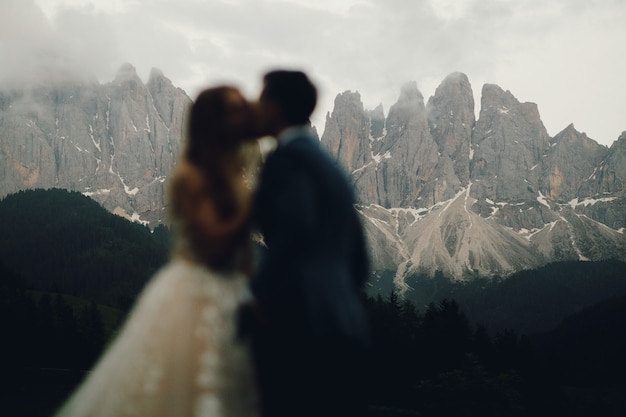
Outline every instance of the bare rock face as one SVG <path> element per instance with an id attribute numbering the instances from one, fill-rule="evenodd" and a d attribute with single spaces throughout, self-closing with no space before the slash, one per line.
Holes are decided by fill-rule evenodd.
<path id="1" fill-rule="evenodd" d="M 624 233 L 626 223 L 626 132 L 623 132 L 604 155 L 604 157 L 585 180 L 576 199 L 569 203 L 579 212 L 593 220 Z"/>
<path id="2" fill-rule="evenodd" d="M 0 196 L 22 189 L 58 187 L 81 192 L 92 197 L 109 210 L 128 218 L 154 226 L 165 219 L 165 181 L 179 154 L 187 106 L 192 102 L 182 90 L 174 88 L 169 80 L 157 71 L 153 71 L 149 83 L 144 86 L 132 65 L 124 64 L 112 82 L 104 85 L 96 83 L 64 83 L 35 87 L 25 91 L 1 93 L 4 104 L 0 113 L 0 160 L 6 161 L 0 174 Z"/>
<path id="3" fill-rule="evenodd" d="M 454 172 L 454 165 L 450 158 L 440 160 L 438 146 L 430 133 L 423 98 L 415 83 L 408 83 L 402 87 L 398 101 L 390 108 L 388 116 L 384 117 L 382 105 L 369 112 L 364 110 L 357 93 L 344 93 L 337 97 L 336 104 L 332 116 L 328 117 L 325 131 L 320 142 L 346 169 L 353 179 L 357 191 L 358 201 L 362 203 L 374 203 L 388 208 L 402 206 L 421 207 L 432 204 L 439 199 L 453 196 L 459 187 L 459 182 Z"/>
<path id="4" fill-rule="evenodd" d="M 382 138 L 386 135 L 385 122 L 384 110 L 382 104 L 379 104 L 375 109 L 368 112 L 370 123 L 370 140 L 378 140 Z"/>
<path id="5" fill-rule="evenodd" d="M 584 189 L 588 194 L 588 196 L 598 196 L 618 194 L 623 196 L 626 188 L 626 132 L 623 132 L 618 139 L 610 148 L 597 168 L 587 180 Z"/>
<path id="6" fill-rule="evenodd" d="M 480 114 L 472 138 L 474 149 L 472 160 L 472 178 L 477 183 L 474 191 L 495 201 L 506 200 L 521 200 L 534 199 L 539 188 L 538 182 L 540 170 L 535 169 L 541 164 L 543 156 L 547 154 L 550 148 L 549 137 L 539 115 L 537 107 L 534 103 L 521 103 L 508 91 L 503 91 L 499 86 L 487 84 L 483 87 Z"/>
<path id="7" fill-rule="evenodd" d="M 578 196 L 581 189 L 593 174 L 597 167 L 607 154 L 607 148 L 590 139 L 586 135 L 575 130 L 574 125 L 570 125 L 552 139 L 550 152 L 542 159 L 542 181 L 541 188 L 551 200 L 562 202 L 570 201 Z"/>
<path id="8" fill-rule="evenodd" d="M 426 105 L 414 81 L 401 86 L 398 99 L 385 115 L 383 106 L 365 110 L 358 92 L 339 93 L 320 140 L 323 147 L 346 170 L 354 185 L 376 277 L 389 280 L 384 286 L 406 291 L 412 274 L 442 274 L 454 279 L 506 274 L 560 260 L 626 259 L 626 132 L 608 149 L 569 126 L 552 138 L 548 136 L 535 103 L 520 103 L 512 93 L 492 84 L 483 85 L 479 117 L 476 121 L 471 84 L 465 74 L 455 72 L 444 79 Z M 165 220 L 165 183 L 180 151 L 186 116 L 191 100 L 156 69 L 144 85 L 131 65 L 123 65 L 112 82 L 102 85 L 96 82 L 65 82 L 22 89 L 0 89 L 0 197 L 22 189 L 59 187 L 79 191 L 94 198 L 111 211 L 154 227 Z"/>
<path id="9" fill-rule="evenodd" d="M 430 133 L 426 117 L 426 113 L 422 94 L 418 91 L 416 83 L 408 83 L 403 86 L 398 101 L 390 108 L 386 123 L 386 136 L 377 142 L 374 151 L 381 158 L 378 167 L 378 181 L 380 204 L 385 207 L 414 206 L 428 205 L 436 196 L 434 194 L 437 188 L 436 171 L 439 158 L 437 145 Z M 425 201 L 421 201 L 421 197 L 425 197 Z"/>
<path id="10" fill-rule="evenodd" d="M 626 133 L 609 150 L 569 126 L 553 138 L 548 137 L 535 103 L 521 103 L 509 92 L 491 84 L 483 85 L 479 120 L 475 120 L 472 87 L 464 74 L 454 73 L 446 77 L 425 106 L 415 83 L 403 85 L 399 99 L 384 116 L 382 106 L 370 111 L 363 109 L 359 101 L 345 117 L 346 107 L 337 104 L 321 142 L 350 171 L 359 199 L 358 209 L 363 219 L 377 277 L 393 276 L 393 285 L 401 291 L 408 290 L 407 278 L 416 273 L 432 275 L 438 272 L 456 279 L 497 274 L 501 276 L 560 260 L 626 259 L 626 195 Z M 357 137 L 369 146 L 370 156 L 353 161 L 365 149 L 355 143 Z M 350 156 L 337 152 L 343 140 L 352 151 Z M 350 120 L 350 125 L 342 126 L 342 120 Z"/>
<path id="11" fill-rule="evenodd" d="M 470 152 L 472 133 L 475 124 L 474 103 L 473 91 L 466 75 L 461 73 L 454 73 L 445 78 L 434 94 L 428 101 L 427 108 L 428 121 L 431 133 L 439 148 L 439 153 L 453 161 L 455 175 L 458 177 L 460 184 L 467 185 L 470 180 Z"/>
<path id="12" fill-rule="evenodd" d="M 370 122 L 362 104 L 359 93 L 353 93 L 347 91 L 337 96 L 334 103 L 334 109 L 332 115 L 327 115 L 325 130 L 321 140 L 322 145 L 336 158 L 347 171 L 351 172 L 367 164 L 372 160 L 369 146 Z"/>

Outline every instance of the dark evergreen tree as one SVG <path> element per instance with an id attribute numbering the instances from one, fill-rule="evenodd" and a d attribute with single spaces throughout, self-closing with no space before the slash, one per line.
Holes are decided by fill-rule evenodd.
<path id="1" fill-rule="evenodd" d="M 472 340 L 472 348 L 471 350 L 478 360 L 488 371 L 494 371 L 496 366 L 495 349 L 492 341 L 487 332 L 486 328 L 481 324 L 477 324 L 474 333 Z"/>
<path id="2" fill-rule="evenodd" d="M 80 366 L 84 369 L 89 369 L 101 354 L 105 346 L 106 339 L 102 316 L 96 303 L 92 301 L 89 305 L 84 307 L 80 314 L 79 321 L 79 325 L 82 342 L 82 352 L 80 356 Z"/>
<path id="3" fill-rule="evenodd" d="M 431 302 L 425 313 L 422 325 L 423 342 L 426 348 L 426 354 L 430 359 L 427 365 L 431 372 L 451 370 L 461 365 L 469 349 L 471 337 L 471 332 L 468 320 L 455 300 L 444 299 L 437 305 Z"/>
<path id="4" fill-rule="evenodd" d="M 6 197 L 0 202 L 0 261 L 22 275 L 30 288 L 46 291 L 55 291 L 87 298 L 123 309 L 128 309 L 149 278 L 169 257 L 169 249 L 165 243 L 167 233 L 162 227 L 155 238 L 147 227 L 131 222 L 110 213 L 93 200 L 76 192 L 53 189 L 22 191 Z"/>

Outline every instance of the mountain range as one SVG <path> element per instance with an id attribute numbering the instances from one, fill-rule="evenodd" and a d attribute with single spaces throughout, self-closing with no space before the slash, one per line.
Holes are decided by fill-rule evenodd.
<path id="1" fill-rule="evenodd" d="M 398 101 L 385 112 L 382 106 L 365 110 L 358 92 L 347 91 L 336 95 L 333 111 L 328 114 L 320 143 L 348 173 L 357 192 L 357 208 L 364 221 L 375 274 L 373 286 L 390 279 L 399 291 L 410 289 L 410 277 L 442 275 L 459 281 L 477 276 L 506 276 L 517 271 L 535 268 L 555 261 L 626 259 L 626 131 L 609 148 L 599 144 L 570 125 L 553 137 L 548 136 L 535 103 L 520 103 L 512 93 L 490 83 L 482 87 L 480 113 L 476 119 L 472 86 L 464 73 L 451 73 L 426 102 L 414 81 L 401 86 Z M 145 85 L 132 65 L 123 64 L 112 83 L 85 82 L 52 84 L 0 89 L 0 198 L 23 189 L 60 187 L 88 195 L 112 212 L 152 227 L 166 223 L 165 186 L 183 141 L 185 117 L 192 100 L 158 70 L 154 69 Z"/>
<path id="2" fill-rule="evenodd" d="M 358 209 L 364 218 L 376 271 L 395 271 L 394 284 L 401 290 L 408 289 L 407 278 L 416 274 L 433 275 L 438 272 L 455 279 L 465 279 L 474 276 L 505 276 L 515 271 L 534 268 L 554 261 L 622 259 L 626 256 L 626 197 L 626 132 L 608 149 L 569 125 L 554 137 L 548 136 L 535 103 L 520 103 L 512 93 L 492 84 L 483 85 L 479 118 L 475 119 L 473 92 L 467 75 L 453 72 L 444 79 L 426 103 L 415 82 L 403 85 L 399 98 L 385 116 L 381 107 L 371 110 L 364 109 L 358 92 L 346 91 L 336 97 L 333 111 L 328 115 L 321 143 L 350 174 L 358 194 Z"/>
<path id="3" fill-rule="evenodd" d="M 132 220 L 155 226 L 165 220 L 165 182 L 179 154 L 187 110 L 191 101 L 184 91 L 175 87 L 159 70 L 153 69 L 146 85 L 142 81 L 131 64 L 124 64 L 112 82 L 101 84 L 96 81 L 45 83 L 18 88 L 5 88 L 0 91 L 0 197 L 24 189 L 57 187 L 80 192 L 93 198 L 110 211 Z"/>

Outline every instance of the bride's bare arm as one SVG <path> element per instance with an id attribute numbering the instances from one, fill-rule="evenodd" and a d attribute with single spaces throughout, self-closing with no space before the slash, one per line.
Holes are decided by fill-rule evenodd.
<path id="1" fill-rule="evenodd" d="M 243 226 L 249 219 L 251 208 L 249 191 L 240 197 L 234 214 L 225 219 L 221 217 L 214 200 L 206 193 L 205 180 L 200 172 L 190 164 L 182 163 L 177 168 L 171 188 L 171 202 L 173 215 L 193 229 L 199 231 L 208 238 L 218 238 L 227 236 L 233 233 Z"/>
<path id="2" fill-rule="evenodd" d="M 220 218 L 217 208 L 213 200 L 209 197 L 205 196 L 197 208 L 195 215 L 195 223 L 201 228 L 204 235 L 211 238 L 217 238 L 227 236 L 232 234 L 239 229 L 248 221 L 250 213 L 250 205 L 249 198 L 239 204 L 235 213 L 227 219 Z"/>

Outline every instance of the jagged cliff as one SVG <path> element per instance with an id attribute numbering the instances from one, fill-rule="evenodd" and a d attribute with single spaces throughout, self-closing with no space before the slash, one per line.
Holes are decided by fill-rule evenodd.
<path id="1" fill-rule="evenodd" d="M 0 93 L 0 197 L 21 189 L 57 187 L 81 192 L 92 197 L 109 210 L 133 220 L 155 225 L 164 220 L 164 183 L 178 155 L 183 133 L 185 114 L 191 100 L 158 70 L 153 70 L 146 85 L 141 81 L 132 65 L 125 64 L 119 70 L 114 80 L 104 85 L 94 82 L 45 84 L 21 89 L 3 89 Z"/>
<path id="2" fill-rule="evenodd" d="M 320 143 L 350 175 L 357 193 L 359 211 L 363 218 L 377 276 L 393 276 L 397 288 L 407 288 L 406 278 L 417 273 L 432 275 L 437 271 L 460 280 L 476 275 L 501 275 L 559 260 L 626 258 L 626 131 L 610 148 L 600 145 L 570 125 L 553 137 L 548 136 L 535 103 L 520 103 L 512 93 L 490 83 L 482 86 L 480 113 L 476 120 L 473 90 L 466 74 L 453 73 L 446 77 L 426 103 L 415 81 L 401 86 L 397 102 L 385 113 L 382 106 L 365 110 L 358 92 L 347 91 L 337 95 L 333 111 L 328 115 Z M 154 227 L 165 220 L 165 182 L 180 151 L 186 112 L 192 100 L 156 69 L 144 85 L 131 65 L 122 66 L 112 83 L 61 83 L 0 90 L 0 197 L 21 189 L 58 187 L 81 192 L 99 201 L 108 210 Z"/>
<path id="3" fill-rule="evenodd" d="M 372 111 L 364 109 L 358 93 L 347 91 L 337 96 L 332 114 L 327 115 L 327 127 L 321 139 L 323 145 L 349 173 L 354 183 L 377 271 L 395 271 L 395 286 L 406 289 L 405 278 L 414 273 L 434 274 L 437 270 L 456 279 L 468 278 L 476 274 L 505 276 L 512 272 L 560 260 L 626 258 L 625 225 L 626 133 L 608 149 L 569 126 L 553 138 L 548 136 L 535 103 L 520 103 L 511 93 L 489 83 L 482 87 L 480 115 L 476 121 L 472 88 L 466 74 L 454 73 L 446 77 L 426 104 L 414 82 L 403 86 L 398 99 L 386 116 L 380 106 Z"/>

